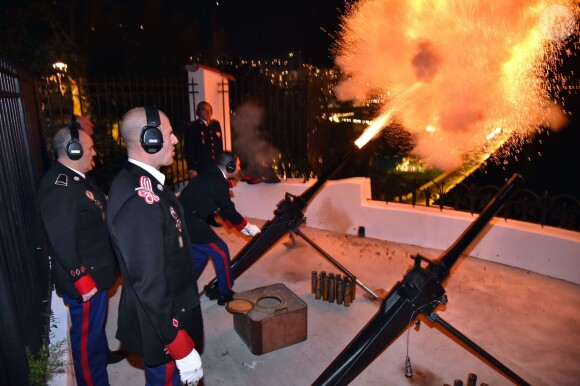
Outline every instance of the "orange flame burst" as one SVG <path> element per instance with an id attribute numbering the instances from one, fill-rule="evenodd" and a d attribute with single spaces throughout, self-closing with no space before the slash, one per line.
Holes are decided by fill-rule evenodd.
<path id="1" fill-rule="evenodd" d="M 579 5 L 571 0 L 525 0 L 515 1 L 495 0 L 361 0 L 351 8 L 343 19 L 341 36 L 336 47 L 336 63 L 348 77 L 335 88 L 341 100 L 362 100 L 368 95 L 379 92 L 391 96 L 380 115 L 355 143 L 360 148 L 395 116 L 405 128 L 417 134 L 418 142 L 415 150 L 429 165 L 445 169 L 455 168 L 467 160 L 483 158 L 481 152 L 488 152 L 510 138 L 515 145 L 541 127 L 550 126 L 558 129 L 566 120 L 561 106 L 551 99 L 553 89 L 560 87 L 567 80 L 556 77 L 553 70 L 561 59 L 559 53 L 564 43 L 577 42 Z"/>

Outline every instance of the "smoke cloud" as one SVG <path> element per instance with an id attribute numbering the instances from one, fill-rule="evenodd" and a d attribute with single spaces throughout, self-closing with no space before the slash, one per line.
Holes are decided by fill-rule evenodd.
<path id="1" fill-rule="evenodd" d="M 264 121 L 264 108 L 253 102 L 246 102 L 236 109 L 232 117 L 231 124 L 235 134 L 234 148 L 245 163 L 241 167 L 249 173 L 259 173 L 266 167 L 271 167 L 274 158 L 278 155 L 279 151 L 265 140 L 259 130 Z"/>

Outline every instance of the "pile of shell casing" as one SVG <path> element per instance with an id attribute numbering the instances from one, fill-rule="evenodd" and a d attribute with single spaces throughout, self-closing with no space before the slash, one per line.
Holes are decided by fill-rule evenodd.
<path id="1" fill-rule="evenodd" d="M 346 308 L 350 306 L 351 302 L 355 300 L 356 292 L 356 279 L 345 275 L 343 278 L 340 274 L 331 273 L 327 274 L 326 271 L 321 271 L 319 275 L 316 271 L 312 271 L 311 287 L 311 291 L 317 299 L 331 303 L 343 304 Z"/>

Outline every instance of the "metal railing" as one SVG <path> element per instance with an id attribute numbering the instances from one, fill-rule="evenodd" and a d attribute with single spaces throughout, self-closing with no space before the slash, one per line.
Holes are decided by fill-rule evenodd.
<path id="1" fill-rule="evenodd" d="M 580 200 L 568 194 L 551 195 L 547 190 L 541 195 L 529 189 L 521 188 L 516 191 L 511 199 L 497 215 L 501 217 L 539 224 L 543 226 L 551 226 L 580 232 Z M 445 208 L 452 208 L 459 211 L 466 211 L 472 214 L 480 212 L 500 188 L 492 185 L 477 186 L 473 184 L 468 185 L 463 183 L 459 184 L 447 193 L 443 185 L 445 181 L 439 183 L 435 183 L 429 188 L 420 189 L 419 186 L 423 183 L 416 182 L 412 191 L 412 199 L 410 204 L 417 205 L 419 201 L 426 206 L 437 206 L 441 211 Z M 393 201 L 397 201 L 396 197 Z"/>
<path id="2" fill-rule="evenodd" d="M 0 301 L 1 317 L 0 346 L 1 358 L 0 385 L 28 385 L 28 365 L 26 349 L 35 354 L 48 340 L 50 313 L 50 290 L 48 248 L 36 203 L 36 187 L 46 165 L 45 148 L 39 128 L 40 124 L 32 78 L 0 59 L 0 178 L 3 182 L 0 186 L 0 211 L 2 215 L 0 223 Z"/>

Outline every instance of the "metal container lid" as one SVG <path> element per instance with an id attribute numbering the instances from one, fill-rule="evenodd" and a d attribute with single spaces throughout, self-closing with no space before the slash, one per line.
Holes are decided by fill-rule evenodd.
<path id="1" fill-rule="evenodd" d="M 228 311 L 232 313 L 246 314 L 252 311 L 254 307 L 254 303 L 248 300 L 240 299 L 234 299 L 226 304 L 225 306 Z"/>

